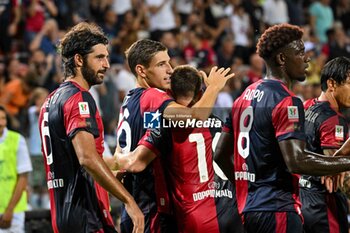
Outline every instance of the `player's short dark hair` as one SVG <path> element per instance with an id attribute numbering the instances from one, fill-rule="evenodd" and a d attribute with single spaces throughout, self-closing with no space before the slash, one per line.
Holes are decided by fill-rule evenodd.
<path id="1" fill-rule="evenodd" d="M 135 69 L 138 64 L 145 66 L 147 68 L 155 54 L 161 51 L 167 51 L 167 49 L 161 42 L 155 41 L 148 39 L 141 39 L 132 44 L 125 52 L 125 55 L 127 59 L 131 72 L 137 77 L 137 73 Z"/>
<path id="2" fill-rule="evenodd" d="M 89 23 L 83 22 L 76 25 L 67 32 L 64 37 L 60 40 L 59 49 L 62 58 L 64 70 L 64 77 L 72 76 L 76 75 L 74 56 L 79 53 L 83 58 L 88 54 L 92 52 L 92 47 L 98 44 L 102 44 L 106 45 L 108 44 L 108 40 L 99 26 Z"/>
<path id="3" fill-rule="evenodd" d="M 296 40 L 301 40 L 303 35 L 303 31 L 300 27 L 288 24 L 279 24 L 271 27 L 264 31 L 264 32 L 259 39 L 257 45 L 257 52 L 264 60 L 268 60 L 272 58 L 276 51 L 282 48 L 292 42 Z"/>
<path id="4" fill-rule="evenodd" d="M 327 80 L 332 79 L 336 81 L 336 83 L 340 85 L 344 83 L 349 78 L 350 74 L 350 59 L 345 57 L 338 57 L 333 59 L 326 63 L 321 72 L 321 87 L 322 91 L 326 91 L 328 87 L 327 86 Z"/>
<path id="5" fill-rule="evenodd" d="M 198 95 L 202 85 L 202 79 L 200 74 L 197 69 L 188 65 L 180 65 L 175 68 L 174 71 L 171 76 L 171 88 L 173 95 L 175 99 L 180 96 L 188 96 L 188 95 L 193 93 L 195 98 Z"/>

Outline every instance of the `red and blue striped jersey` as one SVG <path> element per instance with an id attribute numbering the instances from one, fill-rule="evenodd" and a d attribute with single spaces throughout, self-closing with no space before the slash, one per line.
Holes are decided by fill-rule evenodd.
<path id="1" fill-rule="evenodd" d="M 52 93 L 48 97 L 42 107 L 40 112 L 39 121 L 40 134 L 42 139 L 42 148 L 46 170 L 46 175 L 50 198 L 52 222 L 53 229 L 55 233 L 61 232 L 97 232 L 101 230 L 105 232 L 116 232 L 109 210 L 109 200 L 108 193 L 97 183 L 93 179 L 80 164 L 72 144 L 73 137 L 80 131 L 86 131 L 94 135 L 97 152 L 102 156 L 104 150 L 103 143 L 103 129 L 102 120 L 97 108 L 94 100 L 88 91 L 84 89 L 74 82 L 64 82 Z"/>
<path id="2" fill-rule="evenodd" d="M 305 140 L 304 125 L 304 112 L 302 102 L 290 92 L 283 82 L 275 79 L 267 79 L 258 81 L 247 87 L 240 97 L 234 103 L 232 109 L 232 117 L 227 121 L 224 131 L 231 132 L 234 136 L 234 169 L 238 207 L 239 213 L 258 211 L 295 211 L 300 214 L 300 204 L 298 196 L 298 177 L 290 172 L 287 167 L 279 147 L 279 142 L 288 139 L 294 139 Z"/>

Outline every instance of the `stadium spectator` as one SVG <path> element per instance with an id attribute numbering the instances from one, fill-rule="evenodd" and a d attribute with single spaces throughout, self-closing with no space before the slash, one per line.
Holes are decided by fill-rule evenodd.
<path id="1" fill-rule="evenodd" d="M 25 212 L 27 209 L 27 199 L 26 190 L 28 179 L 28 173 L 32 171 L 32 167 L 26 143 L 24 137 L 20 134 L 7 128 L 7 114 L 4 107 L 0 105 L 0 185 L 1 189 L 0 204 L 0 233 L 10 233 L 14 232 L 19 233 L 24 233 L 25 216 Z"/>

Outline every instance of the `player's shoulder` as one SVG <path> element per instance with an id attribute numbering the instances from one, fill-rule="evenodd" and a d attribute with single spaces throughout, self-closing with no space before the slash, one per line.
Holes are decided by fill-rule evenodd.
<path id="1" fill-rule="evenodd" d="M 166 96 L 170 97 L 168 93 L 165 91 L 158 88 L 148 88 L 144 90 L 143 94 L 145 97 L 145 95 L 157 97 L 158 96 Z"/>
<path id="2" fill-rule="evenodd" d="M 303 104 L 305 110 L 309 109 L 311 107 L 316 104 L 316 99 L 314 98 L 306 100 L 305 100 Z"/>
<path id="3" fill-rule="evenodd" d="M 167 92 L 157 88 L 147 88 L 142 94 L 140 100 L 140 104 L 143 108 L 150 109 L 158 109 L 163 103 L 168 102 L 173 100 L 173 99 Z"/>
<path id="4" fill-rule="evenodd" d="M 61 84 L 51 95 L 52 99 L 63 99 L 65 103 L 66 99 L 75 98 L 77 93 L 87 92 L 88 94 L 88 91 L 82 88 L 78 85 L 73 82 L 69 82 L 69 81 Z"/>
<path id="5" fill-rule="evenodd" d="M 330 102 L 326 101 L 319 101 L 316 99 L 315 98 L 308 107 L 309 108 L 304 108 L 307 110 L 312 110 L 312 111 L 321 113 L 323 115 L 328 115 L 332 116 L 333 115 L 337 115 L 339 114 L 336 110 L 331 107 Z M 305 102 L 304 105 L 305 107 Z"/>

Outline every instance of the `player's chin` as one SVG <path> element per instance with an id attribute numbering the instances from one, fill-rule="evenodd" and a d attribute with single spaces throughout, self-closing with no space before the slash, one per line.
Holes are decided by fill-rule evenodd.
<path id="1" fill-rule="evenodd" d="M 305 81 L 306 77 L 306 76 L 305 72 L 304 74 L 297 77 L 296 80 L 300 82 L 301 82 Z"/>
<path id="2" fill-rule="evenodd" d="M 99 77 L 95 79 L 95 85 L 98 85 L 103 83 L 103 77 L 101 78 Z"/>
<path id="3" fill-rule="evenodd" d="M 163 83 L 162 88 L 163 90 L 167 90 L 171 89 L 171 83 L 169 82 L 165 82 L 167 83 Z"/>

